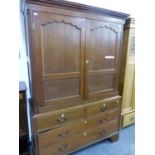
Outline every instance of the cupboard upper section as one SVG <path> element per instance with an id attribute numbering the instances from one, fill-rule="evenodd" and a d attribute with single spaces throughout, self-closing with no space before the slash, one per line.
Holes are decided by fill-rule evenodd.
<path id="1" fill-rule="evenodd" d="M 71 3 L 69 2 L 49 1 L 33 1 L 28 1 L 25 10 L 25 18 L 27 37 L 28 57 L 30 58 L 28 62 L 29 68 L 29 76 L 33 102 L 35 105 L 36 111 L 41 111 L 40 109 L 51 106 L 54 109 L 64 108 L 64 107 L 78 104 L 82 104 L 86 100 L 94 98 L 118 95 L 119 93 L 119 78 L 121 59 L 121 49 L 124 19 L 127 15 L 108 11 L 95 8 Z"/>

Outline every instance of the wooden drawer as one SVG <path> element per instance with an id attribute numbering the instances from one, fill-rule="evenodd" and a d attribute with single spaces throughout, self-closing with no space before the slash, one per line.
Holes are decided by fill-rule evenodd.
<path id="1" fill-rule="evenodd" d="M 86 130 L 88 130 L 97 126 L 108 123 L 113 120 L 118 119 L 119 119 L 119 110 L 117 109 L 118 110 L 108 111 L 104 113 L 101 113 L 97 115 L 91 117 L 78 120 L 71 123 L 63 127 L 56 129 L 48 131 L 41 133 L 38 134 L 39 145 L 40 149 L 42 147 L 48 146 L 46 145 L 52 144 L 61 140 L 65 138 Z"/>
<path id="2" fill-rule="evenodd" d="M 40 149 L 40 155 L 63 155 L 67 153 L 67 152 L 71 152 L 77 149 L 88 145 L 105 138 L 109 136 L 118 131 L 118 121 L 114 121 L 113 123 L 101 125 L 90 130 L 88 130 L 84 131 L 79 134 L 72 136 L 71 136 L 67 138 L 62 141 L 59 142 L 52 145 L 47 145 L 49 146 Z"/>
<path id="3" fill-rule="evenodd" d="M 62 127 L 65 123 L 81 118 L 85 116 L 85 112 L 83 108 L 84 107 L 77 107 L 79 108 L 75 108 L 71 109 L 71 108 L 64 110 L 60 110 L 53 112 L 51 112 L 44 114 L 39 115 L 34 117 L 34 119 L 36 126 L 36 130 L 39 132 L 55 128 L 60 127 Z"/>
<path id="4" fill-rule="evenodd" d="M 124 115 L 122 119 L 122 127 L 125 127 L 134 123 L 135 121 L 135 112 L 132 112 L 132 113 Z"/>
<path id="5" fill-rule="evenodd" d="M 90 116 L 94 114 L 108 111 L 113 109 L 120 108 L 120 100 L 118 99 L 116 100 L 105 102 L 99 102 L 95 104 L 91 105 L 87 107 L 87 116 Z"/>

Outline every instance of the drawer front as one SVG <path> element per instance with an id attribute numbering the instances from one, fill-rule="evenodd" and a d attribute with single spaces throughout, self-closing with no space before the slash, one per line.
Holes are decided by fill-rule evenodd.
<path id="1" fill-rule="evenodd" d="M 122 127 L 124 127 L 128 126 L 132 124 L 134 124 L 135 120 L 135 112 L 129 114 L 127 114 L 123 116 Z"/>
<path id="2" fill-rule="evenodd" d="M 77 133 L 78 133 L 84 130 L 85 128 L 83 121 L 76 121 L 75 123 L 71 123 L 63 127 L 56 129 L 48 131 L 41 133 L 38 134 L 39 147 L 41 148 L 51 144 L 53 144 L 64 139 L 65 138 Z"/>
<path id="3" fill-rule="evenodd" d="M 62 110 L 57 112 L 53 112 L 39 116 L 34 118 L 34 119 L 36 126 L 36 130 L 39 132 L 44 131 L 46 130 L 55 128 L 64 126 L 67 123 L 77 119 L 81 118 L 85 116 L 85 112 L 83 108 L 81 108 L 83 107 L 79 108 L 75 109 L 77 108 L 66 110 Z"/>
<path id="4" fill-rule="evenodd" d="M 73 135 L 83 131 L 88 130 L 102 124 L 108 123 L 113 120 L 118 119 L 119 119 L 119 110 L 117 109 L 118 110 L 108 111 L 104 113 L 99 114 L 92 117 L 87 118 L 75 121 L 63 127 L 56 129 L 48 131 L 41 133 L 38 134 L 39 145 L 40 149 L 42 147 L 48 146 L 46 145 L 52 144 L 61 140 L 65 138 Z"/>
<path id="5" fill-rule="evenodd" d="M 88 106 L 87 109 L 87 115 L 90 116 L 97 113 L 104 112 L 108 111 L 113 109 L 120 108 L 120 100 L 113 100 L 115 101 L 102 102 L 92 105 Z"/>
<path id="6" fill-rule="evenodd" d="M 86 130 L 86 131 L 80 133 L 80 134 L 69 137 L 60 142 L 56 143 L 52 145 L 48 145 L 48 146 L 41 149 L 40 150 L 40 155 L 62 155 L 68 152 L 71 152 L 79 148 L 90 144 L 101 139 L 103 139 L 118 131 L 118 121 L 116 121 L 109 124 L 99 126 L 90 130 Z"/>

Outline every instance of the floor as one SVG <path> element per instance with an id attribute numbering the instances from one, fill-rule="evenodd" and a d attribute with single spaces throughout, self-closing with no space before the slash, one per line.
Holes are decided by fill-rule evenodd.
<path id="1" fill-rule="evenodd" d="M 120 135 L 119 141 L 112 143 L 108 140 L 103 141 L 96 144 L 90 147 L 88 147 L 82 150 L 72 154 L 73 155 L 134 155 L 135 153 L 135 126 L 133 125 L 128 127 L 127 127 L 121 130 Z"/>

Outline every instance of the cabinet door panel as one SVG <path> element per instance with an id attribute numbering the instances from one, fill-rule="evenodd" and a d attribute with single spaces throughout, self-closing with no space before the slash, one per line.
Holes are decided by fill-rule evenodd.
<path id="1" fill-rule="evenodd" d="M 61 98 L 69 96 L 73 96 L 77 95 L 78 96 L 80 91 L 79 90 L 79 78 L 73 78 L 71 79 L 64 79 L 56 80 L 44 81 L 44 88 L 45 100 L 47 100 Z"/>
<path id="2" fill-rule="evenodd" d="M 112 73 L 111 75 L 109 74 L 105 75 L 101 75 L 95 76 L 97 75 L 91 76 L 89 76 L 89 81 L 88 79 L 89 87 L 89 92 L 91 93 L 99 91 L 113 89 L 113 83 L 114 77 Z"/>
<path id="3" fill-rule="evenodd" d="M 52 22 L 54 23 L 49 23 L 43 26 L 42 27 L 42 36 L 43 60 L 44 67 L 43 70 L 45 75 L 47 75 L 55 73 L 65 73 L 76 72 L 80 72 L 80 67 L 79 63 L 80 55 L 80 29 L 67 24 L 63 22 Z"/>
<path id="4" fill-rule="evenodd" d="M 119 64 L 119 57 L 120 47 L 121 39 L 120 41 L 121 36 L 122 26 L 118 24 L 114 23 L 108 23 L 101 21 L 94 21 L 89 20 L 87 21 L 86 30 L 86 58 L 85 62 L 86 64 L 85 81 L 86 85 L 85 94 L 86 98 L 96 97 L 98 96 L 102 96 L 108 93 L 113 93 L 117 94 L 118 92 L 118 86 Z"/>
<path id="5" fill-rule="evenodd" d="M 106 56 L 110 56 L 114 58 L 116 53 L 115 54 L 116 38 L 116 33 L 110 29 L 109 29 L 105 27 L 99 27 L 90 29 L 90 44 L 89 59 L 90 63 L 89 66 L 89 70 L 91 71 L 96 70 L 100 70 L 105 69 L 114 68 L 115 62 L 115 60 L 113 59 L 106 59 Z"/>
<path id="6" fill-rule="evenodd" d="M 56 101 L 61 101 L 65 100 L 66 102 L 72 98 L 72 101 L 78 97 L 82 100 L 83 96 L 83 88 L 84 70 L 83 72 L 84 66 L 84 60 L 85 26 L 85 20 L 81 18 L 73 18 L 68 16 L 64 16 L 47 13 L 37 12 L 33 12 L 34 34 L 34 41 L 35 47 L 34 54 L 36 58 L 35 60 L 36 70 L 36 74 L 38 85 L 38 91 L 42 92 L 39 95 L 42 97 L 38 101 L 40 106 L 51 105 Z"/>

